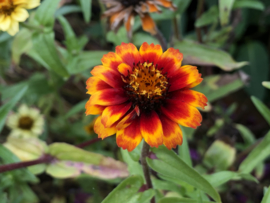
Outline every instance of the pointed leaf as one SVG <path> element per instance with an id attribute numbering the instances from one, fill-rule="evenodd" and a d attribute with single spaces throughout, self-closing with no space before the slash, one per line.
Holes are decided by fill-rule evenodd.
<path id="1" fill-rule="evenodd" d="M 91 14 L 91 6 L 92 0 L 80 0 L 81 8 L 82 9 L 85 22 L 88 23 L 90 22 Z"/>
<path id="2" fill-rule="evenodd" d="M 268 188 L 264 195 L 263 199 L 261 203 L 269 203 L 270 201 L 270 187 L 268 187 Z"/>
<path id="3" fill-rule="evenodd" d="M 256 107 L 257 109 L 268 123 L 270 126 L 270 111 L 268 107 L 262 102 L 257 98 L 255 96 L 251 96 L 251 99 L 253 103 Z"/>
<path id="4" fill-rule="evenodd" d="M 235 0 L 219 0 L 219 13 L 220 21 L 222 26 L 227 25 L 229 22 L 229 20 L 232 8 L 233 5 Z"/>

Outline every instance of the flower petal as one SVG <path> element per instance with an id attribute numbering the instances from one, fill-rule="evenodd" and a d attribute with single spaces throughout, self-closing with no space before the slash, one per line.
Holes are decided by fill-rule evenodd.
<path id="1" fill-rule="evenodd" d="M 122 75 L 127 76 L 129 75 L 127 74 L 132 72 L 132 68 L 127 64 L 126 63 L 122 63 L 118 66 L 118 70 Z"/>
<path id="2" fill-rule="evenodd" d="M 179 90 L 177 91 L 171 92 L 169 95 L 170 101 L 177 104 L 178 103 L 181 101 L 181 102 L 185 102 L 186 104 L 191 105 L 195 107 L 200 107 L 204 109 L 205 106 L 207 106 L 207 101 L 208 101 L 205 95 L 199 92 L 192 90 Z"/>
<path id="3" fill-rule="evenodd" d="M 88 100 L 85 106 L 86 110 L 86 115 L 96 115 L 101 114 L 106 107 L 107 106 L 94 105 L 90 105 L 90 100 Z"/>
<path id="4" fill-rule="evenodd" d="M 99 78 L 111 86 L 115 88 L 119 88 L 123 87 L 124 83 L 122 79 L 121 80 L 121 76 L 117 70 L 116 71 L 106 67 L 102 66 L 96 66 L 91 72 L 92 75 L 97 77 Z"/>
<path id="5" fill-rule="evenodd" d="M 144 16 L 141 17 L 142 26 L 143 30 L 152 34 L 152 35 L 156 35 L 157 34 L 157 30 L 156 25 L 154 21 L 150 16 L 149 14 L 145 13 Z"/>
<path id="6" fill-rule="evenodd" d="M 2 20 L 0 24 L 0 29 L 4 31 L 7 31 L 10 27 L 11 23 L 11 19 L 10 16 L 5 16 Z"/>
<path id="7" fill-rule="evenodd" d="M 148 9 L 149 13 L 156 12 L 161 12 L 161 10 L 157 5 L 150 1 L 146 2 L 148 6 Z"/>
<path id="8" fill-rule="evenodd" d="M 128 98 L 125 93 L 125 92 L 122 88 L 116 89 L 110 88 L 112 89 L 108 89 L 102 90 L 97 92 L 91 96 L 89 101 L 89 105 L 98 105 L 105 106 L 116 105 L 121 104 L 128 100 Z"/>
<path id="9" fill-rule="evenodd" d="M 163 68 L 163 73 L 167 73 L 167 75 L 168 77 L 173 76 L 174 73 L 179 69 L 180 69 L 183 58 L 183 55 L 178 49 L 170 48 L 162 54 L 157 63 L 158 65 L 158 69 Z"/>
<path id="10" fill-rule="evenodd" d="M 102 118 L 101 121 L 105 127 L 109 127 L 111 126 L 122 117 L 123 117 L 130 108 L 132 104 L 131 102 L 127 103 L 126 103 L 118 105 L 110 106 L 105 109 L 102 114 Z"/>
<path id="11" fill-rule="evenodd" d="M 197 67 L 188 65 L 184 66 L 183 66 L 179 69 L 177 71 L 175 75 L 169 78 L 169 81 L 171 85 L 169 89 L 169 93 L 170 92 L 184 88 L 197 81 L 201 76 L 201 74 L 199 74 Z"/>
<path id="12" fill-rule="evenodd" d="M 165 104 L 162 106 L 161 107 L 161 112 L 167 116 L 170 119 L 179 124 L 183 126 L 194 128 L 196 128 L 198 125 L 199 127 L 202 120 L 202 117 L 199 111 L 194 107 L 184 102 L 180 101 L 177 104 L 168 99 L 167 99 Z"/>
<path id="13" fill-rule="evenodd" d="M 136 108 L 137 110 L 136 106 L 132 111 L 125 116 L 117 125 L 116 127 L 118 131 L 119 130 L 120 130 L 125 128 L 130 125 L 137 116 L 137 112 Z"/>
<path id="14" fill-rule="evenodd" d="M 117 54 L 113 52 L 109 52 L 109 53 L 104 55 L 101 60 L 104 67 L 107 67 L 112 69 L 116 71 L 117 71 L 117 68 L 119 64 L 123 63 L 123 61 Z"/>
<path id="15" fill-rule="evenodd" d="M 97 92 L 98 91 L 106 89 L 112 88 L 112 87 L 102 80 L 97 77 L 90 77 L 86 82 L 87 88 L 86 86 L 87 91 L 88 89 L 87 94 L 93 94 Z"/>
<path id="16" fill-rule="evenodd" d="M 159 117 L 156 112 L 152 110 L 151 112 L 143 112 L 141 113 L 140 122 L 140 127 L 141 133 L 147 143 L 152 147 L 157 147 L 163 143 L 163 136 L 162 125 L 160 120 Z"/>
<path id="17" fill-rule="evenodd" d="M 141 46 L 139 51 L 142 58 L 142 59 L 141 63 L 148 62 L 153 62 L 153 64 L 157 64 L 158 60 L 163 53 L 162 49 L 160 45 L 154 45 L 153 43 L 149 45 L 147 42 L 144 42 Z"/>
<path id="18" fill-rule="evenodd" d="M 123 43 L 119 46 L 116 46 L 116 54 L 121 57 L 122 60 L 127 64 L 132 67 L 133 67 L 134 63 L 136 64 L 141 61 L 141 57 L 139 52 L 136 46 L 131 43 Z"/>
<path id="19" fill-rule="evenodd" d="M 107 137 L 115 134 L 116 133 L 116 129 L 115 126 L 109 128 L 105 128 L 101 121 L 101 116 L 99 116 L 96 120 L 95 124 L 94 125 L 94 130 L 97 135 L 98 133 L 98 138 L 102 138 L 103 139 Z"/>
<path id="20" fill-rule="evenodd" d="M 19 30 L 19 23 L 18 22 L 13 20 L 11 23 L 11 24 L 8 30 L 6 31 L 12 36 L 14 36 Z"/>
<path id="21" fill-rule="evenodd" d="M 167 118 L 165 115 L 161 114 L 159 117 L 161 121 L 162 125 L 163 133 L 164 134 L 163 139 L 163 144 L 170 150 L 178 145 L 181 145 L 183 140 L 182 132 L 180 126 L 175 122 Z"/>
<path id="22" fill-rule="evenodd" d="M 137 117 L 127 128 L 117 131 L 116 138 L 117 145 L 123 149 L 127 149 L 129 152 L 136 148 L 140 143 L 142 139 L 140 128 L 138 128 L 139 124 L 139 118 Z"/>
<path id="23" fill-rule="evenodd" d="M 134 24 L 134 14 L 132 13 L 126 18 L 125 19 L 125 25 L 127 32 L 129 38 L 132 38 L 132 28 Z"/>
<path id="24" fill-rule="evenodd" d="M 167 0 L 155 0 L 156 3 L 163 6 L 163 7 L 170 8 L 172 10 L 176 10 L 176 6 L 171 2 L 173 1 Z"/>
<path id="25" fill-rule="evenodd" d="M 12 12 L 11 17 L 11 18 L 19 22 L 24 22 L 29 16 L 29 15 L 26 9 L 19 7 L 18 7 Z"/>
<path id="26" fill-rule="evenodd" d="M 203 80 L 204 79 L 200 77 L 198 78 L 197 79 L 195 82 L 193 82 L 187 86 L 186 85 L 185 89 L 190 89 L 200 84 Z"/>

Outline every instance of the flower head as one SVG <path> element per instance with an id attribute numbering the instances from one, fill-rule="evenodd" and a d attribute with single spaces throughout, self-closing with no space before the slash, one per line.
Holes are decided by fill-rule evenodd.
<path id="1" fill-rule="evenodd" d="M 7 125 L 11 130 L 10 136 L 26 138 L 29 137 L 36 137 L 42 133 L 44 125 L 44 119 L 43 117 L 37 109 L 33 108 L 29 108 L 24 104 L 19 107 L 18 112 L 19 113 L 14 113 L 9 116 L 7 120 Z"/>
<path id="2" fill-rule="evenodd" d="M 156 25 L 152 18 L 150 17 L 149 13 L 156 12 L 161 12 L 159 5 L 168 8 L 174 11 L 176 8 L 170 0 L 102 0 L 103 4 L 104 2 L 108 8 L 108 10 L 104 12 L 103 16 L 110 17 L 110 25 L 112 30 L 116 30 L 123 21 L 130 37 L 132 34 L 132 26 L 134 21 L 134 17 L 139 14 L 142 24 L 142 28 L 146 31 L 151 33 L 154 36 L 157 32 Z"/>
<path id="3" fill-rule="evenodd" d="M 163 144 L 169 149 L 174 148 L 182 143 L 182 133 L 178 124 L 189 127 L 195 128 L 201 124 L 202 116 L 196 107 L 204 108 L 208 99 L 201 93 L 191 90 L 191 88 L 201 83 L 202 79 L 196 67 L 188 65 L 181 66 L 183 55 L 176 49 L 170 48 L 163 53 L 161 46 L 152 44 L 143 43 L 139 50 L 131 43 L 127 44 L 123 43 L 116 47 L 116 53 L 111 52 L 103 56 L 102 60 L 102 65 L 96 66 L 91 72 L 92 76 L 87 81 L 87 93 L 91 95 L 89 100 L 86 104 L 86 114 L 100 114 L 95 123 L 94 130 L 102 140 L 103 139 L 116 133 L 116 141 L 119 147 L 131 151 L 141 142 L 142 138 L 152 147 L 157 147 Z"/>
<path id="4" fill-rule="evenodd" d="M 19 22 L 24 22 L 29 16 L 29 15 L 26 9 L 31 9 L 36 7 L 40 5 L 40 0 L 0 0 L 0 30 L 5 31 L 6 31 L 11 35 L 15 35 L 19 30 Z"/>

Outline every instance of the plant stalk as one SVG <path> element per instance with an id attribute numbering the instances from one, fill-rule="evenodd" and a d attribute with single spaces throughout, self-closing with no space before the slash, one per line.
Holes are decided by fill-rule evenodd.
<path id="1" fill-rule="evenodd" d="M 157 34 L 154 35 L 154 37 L 156 37 L 158 41 L 159 41 L 161 46 L 164 52 L 165 51 L 167 50 L 167 44 L 166 40 L 163 35 L 160 31 L 160 30 L 157 29 Z"/>
<path id="2" fill-rule="evenodd" d="M 202 15 L 204 8 L 204 0 L 198 0 L 197 10 L 196 15 L 196 19 L 197 19 Z M 203 43 L 202 37 L 201 28 L 196 28 L 196 32 L 198 40 L 200 43 Z"/>
<path id="3" fill-rule="evenodd" d="M 90 145 L 95 143 L 101 140 L 100 138 L 95 138 L 93 139 L 80 144 L 76 145 L 76 147 L 81 148 L 83 148 Z"/>
<path id="4" fill-rule="evenodd" d="M 141 163 L 143 170 L 144 176 L 146 181 L 147 189 L 153 188 L 152 182 L 151 181 L 149 168 L 146 161 L 146 157 L 148 156 L 149 152 L 150 146 L 144 141 L 141 153 Z M 151 203 L 155 203 L 155 199 L 154 196 L 151 200 Z"/>

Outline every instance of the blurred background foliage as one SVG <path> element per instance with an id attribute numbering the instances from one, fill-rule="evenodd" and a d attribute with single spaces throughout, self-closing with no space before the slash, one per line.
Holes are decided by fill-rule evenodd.
<path id="1" fill-rule="evenodd" d="M 31 153 L 27 144 L 31 141 L 7 139 L 10 131 L 4 124 L 10 111 L 15 111 L 20 103 L 39 108 L 45 119 L 44 131 L 37 142 L 45 141 L 49 146 L 41 144 L 44 151 L 49 151 L 59 158 L 59 162 L 53 165 L 10 171 L 0 175 L 0 202 L 21 203 L 63 203 L 74 202 L 78 203 L 149 202 L 154 194 L 159 203 L 203 202 L 218 201 L 219 194 L 223 203 L 270 203 L 270 189 L 266 190 L 270 183 L 270 136 L 269 132 L 270 118 L 270 102 L 269 85 L 270 75 L 270 0 L 173 0 L 178 9 L 174 12 L 164 9 L 161 14 L 155 13 L 151 15 L 170 46 L 179 49 L 184 55 L 184 63 L 198 66 L 204 80 L 196 89 L 208 96 L 209 104 L 205 111 L 202 125 L 196 130 L 184 128 L 184 143 L 174 153 L 161 148 L 152 150 L 159 159 L 149 159 L 148 163 L 153 170 L 153 182 L 155 190 L 148 190 L 137 193 L 143 184 L 141 167 L 138 163 L 141 145 L 131 153 L 118 148 L 113 137 L 93 144 L 81 150 L 72 146 L 97 137 L 93 130 L 93 123 L 95 116 L 84 116 L 84 106 L 88 98 L 85 87 L 85 82 L 90 76 L 90 70 L 101 63 L 101 57 L 123 42 L 128 42 L 126 30 L 121 26 L 117 33 L 109 31 L 107 21 L 100 17 L 106 8 L 99 0 L 43 0 L 41 6 L 31 11 L 29 21 L 21 25 L 19 32 L 14 38 L 3 32 L 0 33 L 0 136 L 0 143 L 9 142 L 18 150 Z M 140 20 L 136 17 L 133 29 L 133 43 L 138 47 L 144 42 L 159 44 L 158 40 L 142 30 Z M 7 164 L 19 161 L 20 156 L 16 156 L 0 144 L 0 164 Z M 110 164 L 101 165 L 100 159 Z M 56 142 L 69 143 L 57 146 Z M 121 182 L 128 174 L 133 175 Z M 220 194 L 215 193 L 211 188 L 215 188 Z M 94 156 L 96 160 L 84 158 Z M 62 153 L 70 152 L 63 158 Z"/>

